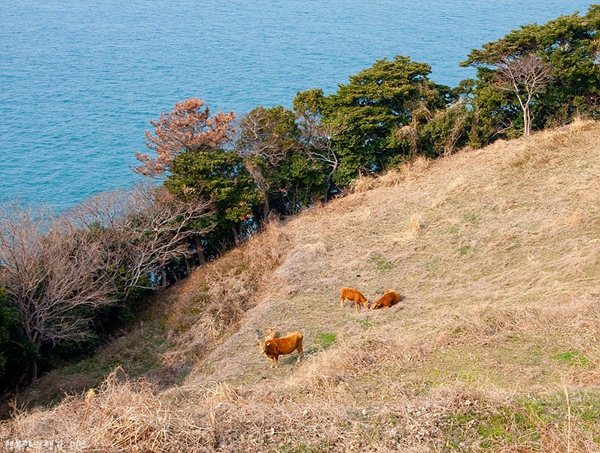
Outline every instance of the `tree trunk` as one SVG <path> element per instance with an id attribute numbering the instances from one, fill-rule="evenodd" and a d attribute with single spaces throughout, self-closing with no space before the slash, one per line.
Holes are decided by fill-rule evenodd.
<path id="1" fill-rule="evenodd" d="M 328 202 L 330 197 L 332 182 L 332 174 L 330 173 L 327 178 L 326 185 L 326 190 L 323 199 L 324 202 Z"/>
<path id="2" fill-rule="evenodd" d="M 524 131 L 523 135 L 527 137 L 530 133 L 531 127 L 531 120 L 529 104 L 523 107 L 524 125 Z"/>
<path id="3" fill-rule="evenodd" d="M 38 374 L 38 370 L 37 359 L 35 358 L 33 359 L 32 368 L 31 379 L 32 383 L 36 382 L 37 380 Z"/>
<path id="4" fill-rule="evenodd" d="M 35 349 L 35 353 L 32 359 L 31 380 L 32 383 L 36 382 L 38 377 L 38 363 L 39 352 L 41 348 L 41 341 L 39 340 L 39 336 L 38 332 L 34 332 L 33 337 L 32 336 L 31 341 Z"/>
<path id="5" fill-rule="evenodd" d="M 326 193 L 324 199 L 325 202 L 329 201 L 330 197 L 330 195 L 332 192 L 332 188 L 333 176 L 338 166 L 338 159 L 334 152 L 333 154 L 333 158 L 334 160 L 332 166 L 331 164 L 331 169 L 327 177 L 327 184 Z"/>
<path id="6" fill-rule="evenodd" d="M 263 209 L 263 218 L 265 221 L 268 217 L 270 213 L 270 207 L 267 190 L 263 191 L 264 202 Z"/>
<path id="7" fill-rule="evenodd" d="M 253 179 L 257 187 L 263 196 L 264 200 L 263 205 L 263 218 L 265 221 L 270 212 L 270 207 L 268 197 L 268 190 L 269 184 L 266 182 L 264 177 L 260 168 L 252 164 L 250 160 L 245 160 L 244 165 L 246 169 Z"/>
<path id="8" fill-rule="evenodd" d="M 168 282 L 167 278 L 167 274 L 165 268 L 163 267 L 162 266 L 161 271 L 162 287 L 163 289 L 167 287 Z"/>
<path id="9" fill-rule="evenodd" d="M 240 238 L 239 234 L 235 225 L 232 225 L 231 228 L 232 234 L 233 232 L 234 242 L 236 246 L 240 244 Z"/>
<path id="10" fill-rule="evenodd" d="M 200 238 L 197 234 L 194 238 L 197 256 L 198 257 L 199 265 L 203 265 L 206 264 L 206 260 L 204 252 L 204 250 L 201 243 Z"/>

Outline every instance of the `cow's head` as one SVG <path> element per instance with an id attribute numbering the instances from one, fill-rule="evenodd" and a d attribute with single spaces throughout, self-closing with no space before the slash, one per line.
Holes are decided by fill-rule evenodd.
<path id="1" fill-rule="evenodd" d="M 276 332 L 274 328 L 270 328 L 266 330 L 267 336 L 263 338 L 260 330 L 256 328 L 256 333 L 258 340 L 256 345 L 260 351 L 266 353 L 273 349 L 274 342 L 273 339 L 276 338 Z"/>

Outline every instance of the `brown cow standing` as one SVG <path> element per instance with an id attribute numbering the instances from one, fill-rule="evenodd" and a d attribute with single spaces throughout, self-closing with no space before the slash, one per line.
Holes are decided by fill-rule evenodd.
<path id="1" fill-rule="evenodd" d="M 378 300 L 372 304 L 371 309 L 375 309 L 380 307 L 383 308 L 388 308 L 396 304 L 402 300 L 401 294 L 397 291 L 388 289 L 384 295 Z"/>
<path id="2" fill-rule="evenodd" d="M 283 355 L 290 354 L 297 350 L 299 354 L 297 361 L 298 363 L 303 355 L 303 333 L 296 331 L 292 332 L 282 337 L 277 337 L 276 332 L 272 329 L 270 329 L 269 334 L 266 338 L 258 342 L 257 345 L 265 355 L 273 361 L 271 368 L 278 367 L 278 359 L 279 355 Z"/>
<path id="3" fill-rule="evenodd" d="M 359 311 L 361 303 L 364 307 L 368 309 L 369 302 L 363 294 L 359 291 L 355 289 L 345 287 L 340 289 L 340 306 L 343 307 L 345 300 L 349 300 L 354 302 L 356 311 Z"/>

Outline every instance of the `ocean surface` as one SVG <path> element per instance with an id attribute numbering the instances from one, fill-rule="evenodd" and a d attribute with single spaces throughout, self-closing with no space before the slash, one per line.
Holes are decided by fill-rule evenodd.
<path id="1" fill-rule="evenodd" d="M 541 23 L 564 13 L 585 12 L 592 1 L 566 0 L 368 0 L 222 0 L 0 0 L 0 202 L 16 200 L 33 205 L 48 205 L 58 210 L 67 209 L 91 194 L 130 186 L 139 178 L 130 170 L 136 163 L 132 153 L 145 148 L 144 131 L 149 128 L 149 120 L 172 108 L 176 101 L 191 97 L 203 98 L 211 109 L 244 113 L 256 106 L 290 105 L 296 92 L 318 86 L 330 94 L 351 75 L 371 65 L 376 59 L 402 54 L 432 65 L 434 81 L 450 85 L 472 75 L 472 71 L 458 67 L 469 51 L 525 23 Z"/>

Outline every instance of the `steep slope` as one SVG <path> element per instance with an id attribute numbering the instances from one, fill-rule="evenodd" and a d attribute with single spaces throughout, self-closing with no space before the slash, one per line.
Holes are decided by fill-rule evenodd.
<path id="1" fill-rule="evenodd" d="M 246 245 L 196 273 L 165 296 L 162 312 L 167 342 L 158 349 L 162 366 L 181 371 L 176 381 L 159 380 L 162 386 L 110 376 L 96 394 L 89 392 L 86 398 L 72 397 L 52 409 L 21 413 L 0 429 L 3 438 L 59 438 L 83 440 L 89 448 L 166 451 L 314 451 L 376 450 L 381 451 L 497 450 L 516 451 L 600 451 L 600 124 L 580 121 L 568 127 L 429 162 L 421 159 L 376 179 L 359 180 L 355 193 L 271 227 Z M 274 371 L 255 347 L 257 331 L 304 330 L 307 353 L 303 361 L 293 367 L 294 355 Z M 338 293 L 340 286 L 359 287 L 372 301 L 388 288 L 399 289 L 406 299 L 393 309 L 355 313 L 351 307 L 339 308 Z"/>

